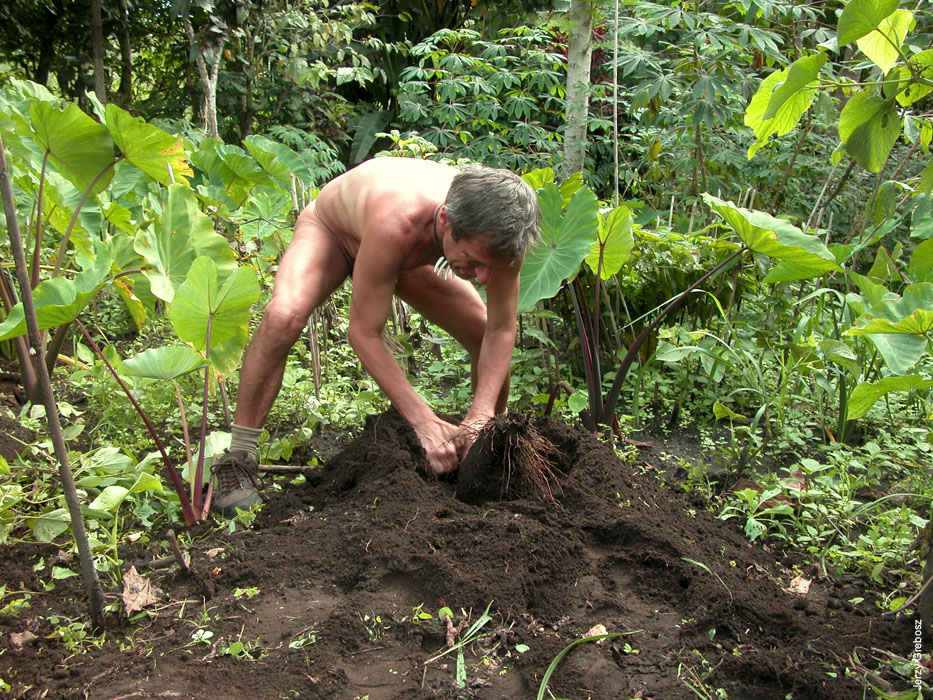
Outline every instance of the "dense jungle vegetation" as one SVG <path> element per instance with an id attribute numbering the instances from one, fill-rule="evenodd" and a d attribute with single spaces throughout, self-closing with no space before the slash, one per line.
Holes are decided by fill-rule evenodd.
<path id="1" fill-rule="evenodd" d="M 0 460 L 0 541 L 51 541 L 72 529 L 93 563 L 84 578 L 120 576 L 119 545 L 159 524 L 203 520 L 200 485 L 206 462 L 224 449 L 240 359 L 299 210 L 331 178 L 367 158 L 404 156 L 511 168 L 538 188 L 543 216 L 542 238 L 523 266 L 519 346 L 513 360 L 511 406 L 519 411 L 550 412 L 601 433 L 624 453 L 625 440 L 683 432 L 698 440 L 701 455 L 664 475 L 671 489 L 699 492 L 719 518 L 735 520 L 750 540 L 799 553 L 819 576 L 857 575 L 891 613 L 906 608 L 933 622 L 933 573 L 930 519 L 933 494 L 933 157 L 933 6 L 923 0 L 623 2 L 322 2 L 315 0 L 22 0 L 0 6 L 0 125 L 4 219 L 0 224 L 0 352 L 3 370 L 17 375 L 22 391 L 0 406 L 19 456 Z M 387 404 L 345 343 L 347 288 L 310 318 L 308 339 L 295 347 L 262 446 L 263 463 L 285 461 L 324 428 L 355 428 Z M 413 384 L 439 413 L 460 414 L 469 406 L 469 362 L 458 345 L 399 303 L 388 331 Z M 8 613 L 19 599 L 0 584 L 0 607 Z M 51 373 L 55 397 L 43 392 L 45 368 Z"/>

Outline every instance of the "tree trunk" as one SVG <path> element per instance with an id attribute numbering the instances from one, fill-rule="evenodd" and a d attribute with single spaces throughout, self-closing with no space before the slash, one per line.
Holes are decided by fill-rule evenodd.
<path id="1" fill-rule="evenodd" d="M 593 0 L 572 0 L 569 13 L 570 21 L 570 33 L 568 41 L 567 85 L 566 100 L 566 125 L 564 140 L 562 174 L 564 178 L 583 170 L 586 145 L 590 88 L 590 76 L 592 45 L 592 20 L 595 7 Z"/>
<path id="2" fill-rule="evenodd" d="M 90 17 L 93 63 L 93 81 L 95 94 L 102 104 L 106 104 L 107 98 L 107 92 L 105 75 L 103 33 L 102 28 L 102 0 L 91 0 Z"/>
<path id="3" fill-rule="evenodd" d="M 132 50 L 129 31 L 129 20 L 126 0 L 120 0 L 120 22 L 117 30 L 120 50 L 121 61 L 120 84 L 118 92 L 118 100 L 124 107 L 132 104 L 132 74 L 133 70 L 132 55 Z"/>
<path id="4" fill-rule="evenodd" d="M 186 14 L 181 16 L 188 40 L 192 48 L 197 49 L 195 63 L 200 80 L 203 98 L 203 109 L 204 131 L 210 137 L 219 139 L 219 135 L 216 105 L 216 90 L 219 71 L 219 67 L 223 52 L 224 38 L 220 37 L 209 44 L 197 44 L 195 34 L 190 19 Z"/>

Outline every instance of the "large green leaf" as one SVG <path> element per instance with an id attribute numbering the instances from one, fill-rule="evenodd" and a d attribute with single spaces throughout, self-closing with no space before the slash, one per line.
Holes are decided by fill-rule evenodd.
<path id="1" fill-rule="evenodd" d="M 784 81 L 774 87 L 762 118 L 766 120 L 773 119 L 788 100 L 803 90 L 814 87 L 821 69 L 826 62 L 827 58 L 826 54 L 821 53 L 802 57 L 788 67 Z"/>
<path id="2" fill-rule="evenodd" d="M 193 173 L 186 160 L 182 139 L 171 135 L 139 118 L 112 104 L 107 104 L 105 112 L 105 122 L 115 143 L 128 161 L 159 182 L 166 185 L 173 181 L 185 182 Z"/>
<path id="3" fill-rule="evenodd" d="M 251 306 L 259 300 L 259 286 L 254 273 L 250 268 L 242 267 L 233 271 L 221 285 L 218 276 L 218 269 L 213 260 L 202 255 L 194 261 L 183 284 L 179 287 L 169 308 L 169 317 L 178 336 L 202 352 L 206 351 L 207 332 L 209 323 L 211 348 L 239 335 L 250 319 Z"/>
<path id="4" fill-rule="evenodd" d="M 619 272 L 622 266 L 629 260 L 634 244 L 632 211 L 626 206 L 622 204 L 609 212 L 608 216 L 599 216 L 597 239 L 591 247 L 586 259 L 587 264 L 595 274 L 599 267 L 599 274 L 603 280 L 607 280 Z M 600 253 L 602 249 L 602 259 L 600 268 Z"/>
<path id="5" fill-rule="evenodd" d="M 204 367 L 207 363 L 206 359 L 189 346 L 185 345 L 176 345 L 149 349 L 139 353 L 121 363 L 121 371 L 124 375 L 164 380 L 170 380 Z"/>
<path id="6" fill-rule="evenodd" d="M 185 185 L 177 184 L 170 186 L 161 219 L 155 226 L 137 236 L 135 249 L 153 268 L 145 273 L 151 285 L 152 293 L 164 301 L 171 302 L 176 289 L 183 281 L 191 264 L 198 255 L 210 255 L 220 269 L 231 270 L 236 266 L 235 255 L 223 236 L 215 232 L 209 218 L 199 210 L 197 198 Z"/>
<path id="7" fill-rule="evenodd" d="M 61 110 L 46 102 L 33 102 L 29 111 L 30 119 L 36 141 L 48 155 L 51 162 L 61 175 L 74 185 L 79 191 L 86 191 L 97 177 L 104 173 L 95 184 L 91 194 L 99 193 L 106 187 L 113 175 L 113 170 L 108 168 L 115 160 L 113 142 L 106 128 L 87 115 L 72 103 Z"/>
<path id="8" fill-rule="evenodd" d="M 904 376 L 891 376 L 874 383 L 862 383 L 855 387 L 848 399 L 846 420 L 852 420 L 857 419 L 865 415 L 874 403 L 887 394 L 893 391 L 925 390 L 933 387 L 933 380 L 925 379 L 918 375 L 908 375 Z"/>
<path id="9" fill-rule="evenodd" d="M 922 241 L 915 249 L 911 257 L 908 270 L 914 280 L 921 282 L 933 282 L 933 239 L 927 239 Z"/>
<path id="10" fill-rule="evenodd" d="M 883 20 L 888 17 L 898 9 L 899 0 L 851 0 L 846 6 L 840 16 L 837 26 L 837 37 L 839 46 L 843 46 L 864 36 L 877 29 Z"/>
<path id="11" fill-rule="evenodd" d="M 72 321 L 78 316 L 95 293 L 104 285 L 111 266 L 110 257 L 105 245 L 99 242 L 94 248 L 97 256 L 90 265 L 73 279 L 58 277 L 40 283 L 33 292 L 37 320 L 40 330 L 56 327 Z M 25 334 L 27 329 L 22 302 L 11 308 L 10 313 L 0 326 L 0 341 Z"/>
<path id="12" fill-rule="evenodd" d="M 243 140 L 244 145 L 250 154 L 269 175 L 285 185 L 290 185 L 290 176 L 294 175 L 307 185 L 314 184 L 314 175 L 308 166 L 295 151 L 283 144 L 279 143 L 260 135 L 252 135 Z"/>
<path id="13" fill-rule="evenodd" d="M 894 334 L 902 334 L 924 336 L 933 330 L 933 283 L 924 282 L 910 285 L 905 289 L 901 298 L 896 301 L 883 301 L 870 309 L 869 314 L 872 317 L 847 331 L 847 335 Z"/>
<path id="14" fill-rule="evenodd" d="M 770 282 L 812 278 L 832 271 L 842 271 L 833 255 L 817 237 L 805 234 L 786 220 L 776 218 L 764 212 L 744 209 L 708 194 L 703 194 L 704 199 L 726 222 L 752 251 L 763 254 L 781 261 L 763 281 Z"/>
<path id="15" fill-rule="evenodd" d="M 817 85 L 815 80 L 791 90 L 783 91 L 783 87 L 788 81 L 788 68 L 771 74 L 763 80 L 745 111 L 744 123 L 755 132 L 756 140 L 748 149 L 747 158 L 752 158 L 768 141 L 771 135 L 775 133 L 779 136 L 789 133 L 797 124 L 811 104 Z M 807 57 L 811 61 L 803 66 L 797 76 L 798 80 L 806 75 L 804 68 L 809 67 L 818 60 L 820 55 Z M 767 118 L 764 117 L 770 110 L 773 114 Z M 775 93 L 779 98 L 774 100 Z"/>
<path id="16" fill-rule="evenodd" d="M 876 96 L 868 89 L 852 96 L 841 112 L 838 126 L 840 137 L 846 150 L 861 166 L 874 173 L 879 172 L 884 165 L 892 148 L 901 132 L 900 122 L 896 106 L 893 101 L 885 100 Z"/>
<path id="17" fill-rule="evenodd" d="M 908 10 L 899 9 L 883 19 L 875 29 L 857 40 L 858 47 L 868 58 L 880 68 L 883 74 L 887 74 L 899 59 L 899 51 L 913 22 L 913 13 Z"/>
<path id="18" fill-rule="evenodd" d="M 933 91 L 933 49 L 928 49 L 914 54 L 908 57 L 909 68 L 905 65 L 897 66 L 890 76 L 898 79 L 897 88 L 905 88 L 897 92 L 897 102 L 904 107 L 908 107 Z M 914 79 L 914 73 L 918 74 L 926 82 L 922 83 Z"/>
<path id="19" fill-rule="evenodd" d="M 552 183 L 547 183 L 538 193 L 542 216 L 541 233 L 534 247 L 526 257 L 521 272 L 521 284 L 518 305 L 519 312 L 530 310 L 539 300 L 554 296 L 564 281 L 576 275 L 597 234 L 598 203 L 595 194 L 587 187 L 578 188 L 571 197 L 565 211 L 562 206 L 563 200 L 561 190 Z"/>

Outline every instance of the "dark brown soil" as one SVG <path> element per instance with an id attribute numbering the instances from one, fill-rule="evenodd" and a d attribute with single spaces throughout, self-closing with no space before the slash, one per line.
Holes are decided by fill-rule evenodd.
<path id="1" fill-rule="evenodd" d="M 112 615 L 104 647 L 73 655 L 51 633 L 47 615 L 78 619 L 84 613 L 79 578 L 59 580 L 54 591 L 32 595 L 31 608 L 0 616 L 0 677 L 12 685 L 11 697 L 110 700 L 126 698 L 239 699 L 315 698 L 387 700 L 466 697 L 509 700 L 535 698 L 547 667 L 563 648 L 598 625 L 627 636 L 578 646 L 563 659 L 550 680 L 551 697 L 600 700 L 716 698 L 719 687 L 732 699 L 851 699 L 864 697 L 859 674 L 846 675 L 854 653 L 864 661 L 876 648 L 908 656 L 913 642 L 913 621 L 881 619 L 871 600 L 853 606 L 848 599 L 866 594 L 855 587 L 814 580 L 806 596 L 787 591 L 795 573 L 783 568 L 775 555 L 749 543 L 729 524 L 680 500 L 635 466 L 623 463 L 604 442 L 580 430 L 543 418 L 530 423 L 549 442 L 555 504 L 531 492 L 516 498 L 499 487 L 470 489 L 427 476 L 424 458 L 409 427 L 393 411 L 371 419 L 363 433 L 300 486 L 280 482 L 250 530 L 205 530 L 189 545 L 193 570 L 139 568 L 165 593 L 161 603 L 133 623 Z M 41 591 L 58 548 L 45 551 L 45 567 L 34 571 L 36 548 L 19 544 L 0 548 L 0 579 L 9 589 Z M 484 636 L 464 649 L 464 688 L 456 685 L 457 652 L 425 663 L 444 647 L 449 628 L 435 618 L 442 605 L 456 613 L 451 626 L 466 629 L 488 606 L 492 619 L 480 630 Z M 502 448 L 488 442 L 472 456 L 473 484 L 484 486 L 482 473 L 502 473 Z M 17 649 L 12 635 L 28 630 L 40 638 Z M 239 641 L 253 659 L 223 653 Z M 144 553 L 149 560 L 166 553 L 160 548 Z M 418 610 L 435 617 L 418 621 Z"/>

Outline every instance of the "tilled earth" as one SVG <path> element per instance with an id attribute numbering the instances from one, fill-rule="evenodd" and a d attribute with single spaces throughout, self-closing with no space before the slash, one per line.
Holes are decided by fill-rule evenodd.
<path id="1" fill-rule="evenodd" d="M 48 615 L 77 620 L 85 614 L 79 577 L 64 579 L 50 593 L 39 593 L 52 565 L 78 567 L 56 557 L 56 546 L 44 551 L 46 567 L 35 572 L 36 547 L 18 544 L 0 548 L 0 581 L 10 590 L 34 591 L 29 608 L 0 615 L 0 677 L 11 685 L 10 697 L 112 700 L 134 698 L 399 700 L 421 698 L 523 699 L 536 697 L 550 662 L 571 642 L 606 631 L 625 635 L 576 645 L 553 670 L 545 697 L 603 700 L 650 698 L 659 700 L 707 698 L 752 699 L 851 699 L 864 697 L 864 676 L 857 664 L 885 652 L 907 657 L 913 648 L 913 620 L 881 618 L 871 599 L 853 606 L 850 599 L 866 596 L 857 586 L 814 580 L 805 594 L 778 556 L 748 542 L 730 524 L 684 502 L 590 434 L 556 421 L 512 416 L 505 423 L 512 439 L 529 427 L 548 442 L 546 487 L 522 488 L 521 467 L 500 443 L 481 440 L 463 467 L 470 476 L 441 482 L 427 475 L 423 454 L 406 422 L 392 411 L 371 419 L 362 434 L 299 485 L 281 479 L 249 530 L 201 529 L 188 547 L 192 569 L 145 567 L 165 551 L 135 552 L 139 572 L 158 588 L 157 599 L 131 621 L 113 612 L 104 644 L 73 655 L 52 633 Z M 888 691 L 908 688 L 906 680 L 872 678 Z M 489 618 L 470 642 L 467 633 L 488 607 Z M 428 660 L 465 638 L 468 642 L 435 660 Z M 438 620 L 444 606 L 454 618 Z"/>

